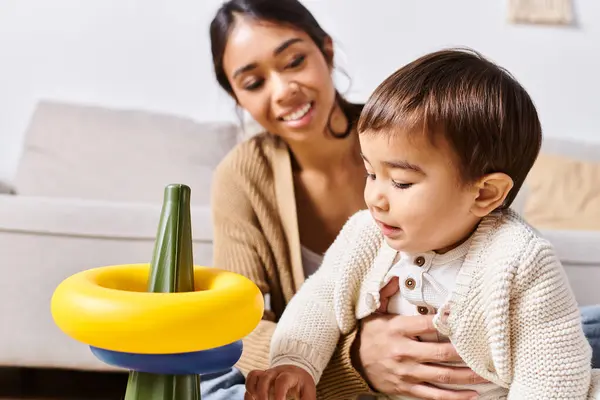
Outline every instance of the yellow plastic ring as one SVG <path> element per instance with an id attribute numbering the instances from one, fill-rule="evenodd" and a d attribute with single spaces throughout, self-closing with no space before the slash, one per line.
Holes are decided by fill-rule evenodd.
<path id="1" fill-rule="evenodd" d="M 148 264 L 134 264 L 95 268 L 78 273 L 64 280 L 55 290 L 51 303 L 51 312 L 58 327 L 72 338 L 88 345 L 108 350 L 142 354 L 171 354 L 205 350 L 227 345 L 243 338 L 253 331 L 262 317 L 264 309 L 264 300 L 260 291 L 254 283 L 242 275 L 214 268 L 194 266 L 195 291 L 179 293 L 152 293 L 146 292 L 150 269 Z"/>

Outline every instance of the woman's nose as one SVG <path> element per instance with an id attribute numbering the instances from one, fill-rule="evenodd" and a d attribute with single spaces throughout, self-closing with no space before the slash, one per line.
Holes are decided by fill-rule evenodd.
<path id="1" fill-rule="evenodd" d="M 273 96 L 275 101 L 280 104 L 285 102 L 294 96 L 298 91 L 298 84 L 294 82 L 289 80 L 282 76 L 277 76 L 272 78 L 273 86 Z"/>

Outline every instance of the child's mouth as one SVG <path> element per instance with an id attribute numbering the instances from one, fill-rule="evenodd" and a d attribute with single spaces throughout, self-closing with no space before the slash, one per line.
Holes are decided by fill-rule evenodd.
<path id="1" fill-rule="evenodd" d="M 384 235 L 389 237 L 394 235 L 401 231 L 402 230 L 398 227 L 386 224 L 378 220 L 377 219 L 377 224 L 378 224 L 381 230 Z"/>

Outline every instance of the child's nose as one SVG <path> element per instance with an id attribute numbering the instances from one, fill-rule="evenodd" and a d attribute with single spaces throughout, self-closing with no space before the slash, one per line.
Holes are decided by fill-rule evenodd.
<path id="1" fill-rule="evenodd" d="M 384 193 L 380 191 L 373 191 L 372 195 L 371 193 L 369 204 L 373 207 L 381 211 L 388 211 L 389 209 L 389 203 Z"/>

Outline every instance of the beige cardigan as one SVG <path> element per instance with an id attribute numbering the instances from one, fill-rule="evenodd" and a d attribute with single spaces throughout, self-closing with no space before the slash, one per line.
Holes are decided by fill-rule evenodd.
<path id="1" fill-rule="evenodd" d="M 597 384 L 600 371 L 591 369 L 591 348 L 583 333 L 578 307 L 561 265 L 551 245 L 539 236 L 513 211 L 497 211 L 482 220 L 472 238 L 467 255 L 456 279 L 456 287 L 448 302 L 438 310 L 434 322 L 439 332 L 448 336 L 467 365 L 479 375 L 503 388 L 508 399 L 565 400 L 600 399 L 600 388 Z M 386 244 L 368 211 L 360 211 L 350 219 L 326 254 L 322 266 L 308 280 L 287 307 L 273 336 L 271 355 L 273 366 L 288 364 L 300 366 L 309 372 L 318 383 L 321 378 L 321 374 L 333 353 L 340 336 L 355 330 L 356 321 L 373 313 L 380 306 L 379 289 L 397 253 Z M 493 397 L 482 397 L 497 399 L 499 394 L 495 390 Z"/>
<path id="2" fill-rule="evenodd" d="M 269 294 L 271 310 L 265 312 L 264 318 L 254 332 L 245 339 L 243 355 L 237 365 L 246 375 L 251 369 L 268 369 L 271 337 L 278 321 L 287 305 L 304 282 L 291 161 L 288 149 L 282 142 L 266 134 L 262 134 L 243 142 L 227 155 L 217 168 L 214 177 L 211 201 L 214 229 L 214 266 L 242 274 L 253 280 L 264 294 Z M 369 387 L 352 365 L 350 358 L 350 349 L 357 331 L 353 330 L 340 338 L 336 352 L 325 371 L 318 387 L 319 398 L 330 400 L 348 400 L 361 393 L 369 393 Z"/>

